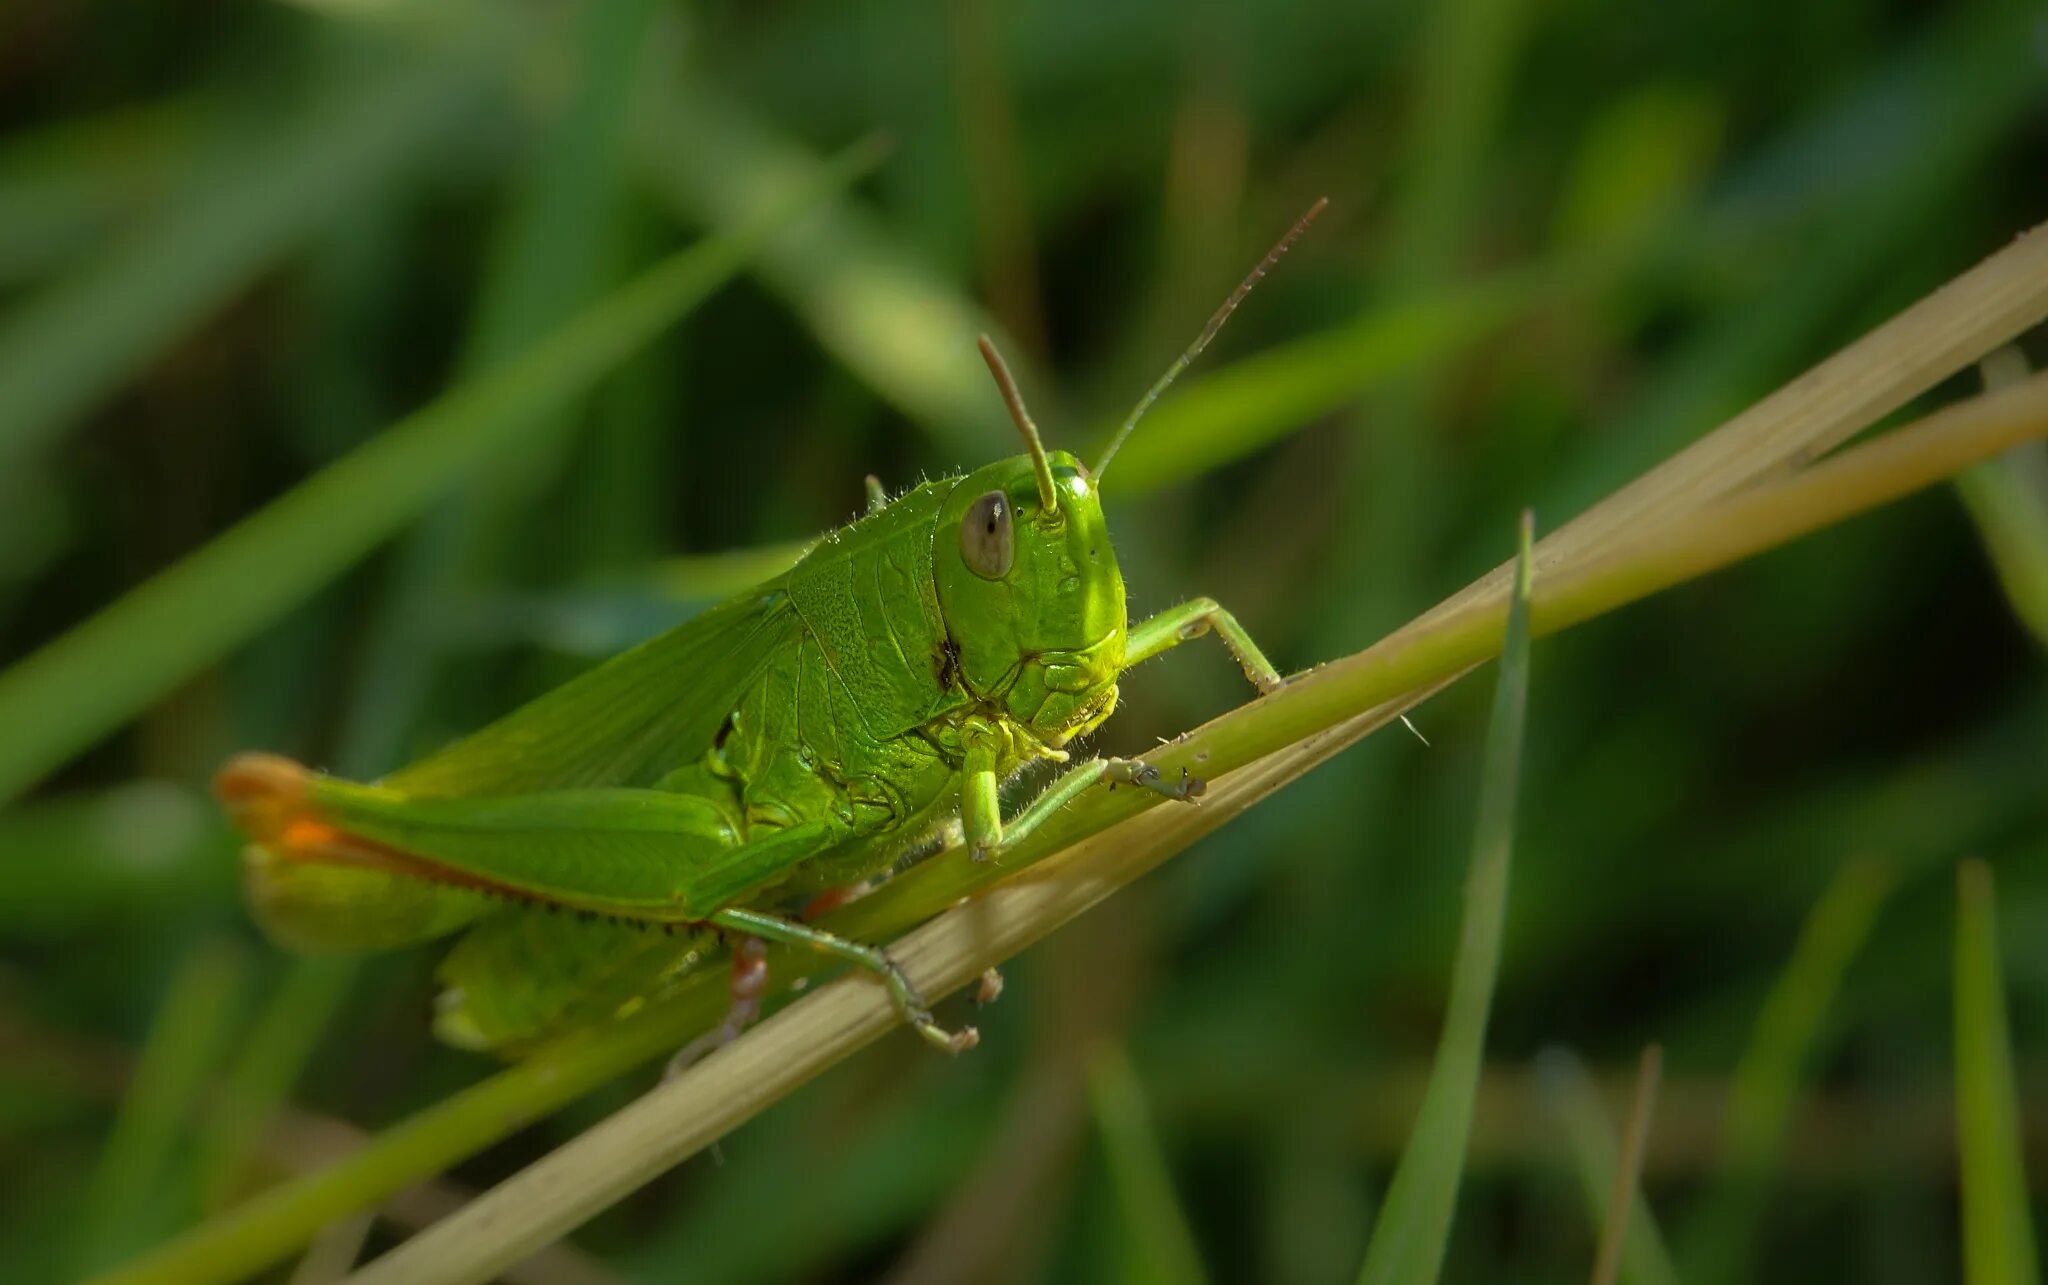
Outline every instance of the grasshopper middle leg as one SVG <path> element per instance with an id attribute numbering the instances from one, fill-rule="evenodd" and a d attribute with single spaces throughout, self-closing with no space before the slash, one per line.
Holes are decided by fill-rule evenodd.
<path id="1" fill-rule="evenodd" d="M 1178 801 L 1191 802 L 1204 791 L 1205 783 L 1182 770 L 1172 777 L 1140 759 L 1096 758 L 1077 763 L 1062 773 L 1010 820 L 990 826 L 971 816 L 967 824 L 971 859 L 983 861 L 1004 847 L 1022 840 L 1076 797 L 1098 783 L 1129 784 L 1148 789 Z"/>
<path id="2" fill-rule="evenodd" d="M 732 944 L 728 1011 L 719 1025 L 692 1040 L 671 1057 L 664 1072 L 664 1080 L 672 1079 L 709 1054 L 732 1042 L 759 1017 L 767 992 L 768 974 L 764 941 L 751 935 L 738 937 Z"/>

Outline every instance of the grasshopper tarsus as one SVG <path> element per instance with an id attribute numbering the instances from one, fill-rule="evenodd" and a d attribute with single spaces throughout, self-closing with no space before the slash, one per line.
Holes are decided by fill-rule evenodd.
<path id="1" fill-rule="evenodd" d="M 979 1041 L 978 1029 L 971 1025 L 950 1032 L 938 1023 L 924 1003 L 917 990 L 898 965 L 884 954 L 886 980 L 898 1008 L 917 1034 L 928 1043 L 943 1051 L 954 1054 L 963 1053 L 977 1046 Z"/>
<path id="2" fill-rule="evenodd" d="M 991 967 L 983 972 L 977 980 L 976 986 L 969 996 L 969 1002 L 977 1006 L 986 1006 L 995 1002 L 1003 992 L 1005 983 L 1003 976 L 997 968 Z"/>

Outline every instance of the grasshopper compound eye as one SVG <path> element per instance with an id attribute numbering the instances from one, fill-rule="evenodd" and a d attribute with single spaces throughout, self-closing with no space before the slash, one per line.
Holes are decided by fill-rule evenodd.
<path id="1" fill-rule="evenodd" d="M 966 512 L 961 525 L 961 546 L 963 559 L 970 570 L 986 579 L 1001 579 L 1010 570 L 1014 557 L 1014 545 L 1011 506 L 1003 491 L 991 491 L 977 498 Z"/>

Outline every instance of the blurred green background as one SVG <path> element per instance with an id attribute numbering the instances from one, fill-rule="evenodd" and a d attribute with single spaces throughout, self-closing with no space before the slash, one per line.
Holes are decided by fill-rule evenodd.
<path id="1" fill-rule="evenodd" d="M 235 846 L 203 785 L 225 754 L 261 746 L 352 774 L 380 774 L 745 583 L 787 546 L 857 512 L 867 471 L 894 487 L 1016 450 L 971 338 L 998 332 L 1051 443 L 1087 454 L 1275 237 L 1319 194 L 1333 205 L 1122 456 L 1105 495 L 1136 613 L 1205 593 L 1229 605 L 1284 669 L 1358 650 L 1503 558 L 1523 504 L 1551 527 L 2048 215 L 2048 31 L 2038 4 L 1560 0 L 770 4 L 158 5 L 16 0 L 0 11 L 0 662 L 13 664 L 444 391 L 518 365 L 528 344 L 671 250 L 756 224 L 790 182 L 876 131 L 891 143 L 882 166 L 770 243 L 750 268 L 591 384 L 499 408 L 465 453 L 389 458 L 98 638 L 66 676 L 15 671 L 0 815 L 0 1280 L 64 1279 L 123 1258 L 346 1145 L 492 1069 L 429 1040 L 432 950 L 343 964 L 295 964 L 260 941 L 238 900 Z M 1586 1131 L 1585 1074 L 1618 1090 L 1646 1042 L 1669 1051 L 1644 1188 L 1683 1281 L 1954 1280 L 1961 1277 L 1950 1081 L 1955 862 L 1992 864 L 2030 1168 L 2048 1163 L 2048 676 L 1954 491 L 1939 491 L 1538 646 L 1507 946 L 1447 1280 L 1582 1281 L 1596 1236 L 1572 1140 Z M 891 1038 L 601 1218 L 526 1280 L 1020 1281 L 1351 1280 L 1438 1037 L 1490 684 L 1474 681 L 1421 707 L 1425 735 L 1377 735 L 1018 961 L 975 1054 L 955 1062 Z M 1101 747 L 1133 753 L 1244 698 L 1229 659 L 1204 644 L 1133 674 Z M 639 1075 L 461 1166 L 450 1184 L 488 1186 L 645 1086 Z"/>

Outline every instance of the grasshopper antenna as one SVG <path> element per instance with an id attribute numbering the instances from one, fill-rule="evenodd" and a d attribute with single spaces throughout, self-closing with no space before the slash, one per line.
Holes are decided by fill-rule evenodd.
<path id="1" fill-rule="evenodd" d="M 1036 425 L 1025 406 L 1015 381 L 1008 367 L 988 336 L 984 333 L 978 337 L 978 347 L 996 382 L 1009 413 L 1023 437 L 1033 464 L 1043 512 L 1049 516 L 1058 512 L 1058 495 L 1049 460 Z"/>
<path id="2" fill-rule="evenodd" d="M 1119 428 L 1093 470 L 1093 475 L 1098 482 L 1117 452 L 1143 416 L 1171 384 L 1197 357 L 1220 330 L 1234 310 L 1327 206 L 1328 197 L 1316 201 L 1246 277 L 1212 316 L 1198 337 L 1143 396 Z"/>

